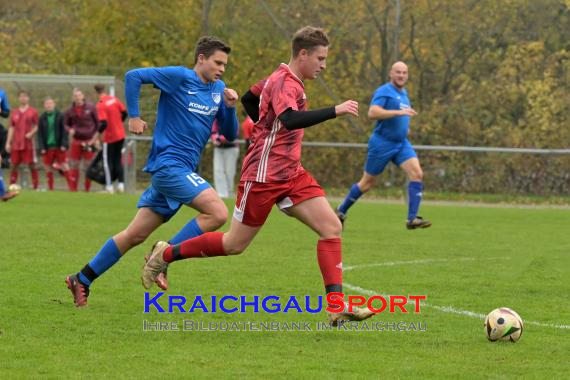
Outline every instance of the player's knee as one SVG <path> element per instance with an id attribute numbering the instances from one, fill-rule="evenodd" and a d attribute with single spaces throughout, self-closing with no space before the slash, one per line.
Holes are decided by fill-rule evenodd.
<path id="1" fill-rule="evenodd" d="M 409 176 L 411 181 L 416 181 L 421 182 L 423 179 L 423 172 L 421 168 L 417 168 L 411 172 Z"/>
<path id="2" fill-rule="evenodd" d="M 216 208 L 209 216 L 216 229 L 224 225 L 226 222 L 228 218 L 228 211 L 225 205 L 225 204 L 222 203 L 222 205 Z"/>
<path id="3" fill-rule="evenodd" d="M 322 231 L 320 231 L 320 238 L 325 239 L 337 238 L 341 236 L 342 230 L 342 225 L 338 218 L 335 218 L 330 221 Z"/>

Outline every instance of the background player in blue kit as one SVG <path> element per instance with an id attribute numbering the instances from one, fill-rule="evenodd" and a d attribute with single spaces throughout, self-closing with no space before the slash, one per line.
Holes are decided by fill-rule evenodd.
<path id="1" fill-rule="evenodd" d="M 238 97 L 235 91 L 227 88 L 220 79 L 227 64 L 230 47 L 215 37 L 202 37 L 198 42 L 195 54 L 195 65 L 192 70 L 182 66 L 134 69 L 126 73 L 125 86 L 129 124 L 129 131 L 140 135 L 148 125 L 140 118 L 139 107 L 140 88 L 142 84 L 152 84 L 161 91 L 152 146 L 144 170 L 152 175 L 151 184 L 142 195 L 137 205 L 139 210 L 127 228 L 109 239 L 91 261 L 79 273 L 66 277 L 66 283 L 74 298 L 75 306 L 86 306 L 91 283 L 117 262 L 127 251 L 143 242 L 156 229 L 171 218 L 184 203 L 200 212 L 198 216 L 190 221 L 169 243 L 176 244 L 206 232 L 216 230 L 226 222 L 228 212 L 226 206 L 209 184 L 195 172 L 202 152 L 210 136 L 213 121 L 217 120 L 221 131 L 229 142 L 235 139 L 238 125 L 235 107 Z M 167 284 L 158 284 L 163 288 Z"/>
<path id="2" fill-rule="evenodd" d="M 408 229 L 425 228 L 431 226 L 431 222 L 417 215 L 422 197 L 423 185 L 423 173 L 417 156 L 407 137 L 411 117 L 417 114 L 413 109 L 404 86 L 408 79 L 408 69 L 406 64 L 402 62 L 396 62 L 392 67 L 390 73 L 390 81 L 377 89 L 372 98 L 368 114 L 369 119 L 376 120 L 376 126 L 369 140 L 368 147 L 368 153 L 363 175 L 358 183 L 353 184 L 343 203 L 339 205 L 336 211 L 338 218 L 344 223 L 348 210 L 360 196 L 372 188 L 376 177 L 383 172 L 387 164 L 391 161 L 405 171 L 409 179 L 408 192 L 408 215 L 406 225 Z"/>

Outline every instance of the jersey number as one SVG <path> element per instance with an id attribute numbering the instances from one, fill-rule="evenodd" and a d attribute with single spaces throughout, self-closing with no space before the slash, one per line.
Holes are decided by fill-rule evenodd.
<path id="1" fill-rule="evenodd" d="M 197 174 L 196 173 L 192 173 L 192 174 L 186 176 L 189 181 L 196 187 L 197 187 L 200 185 L 205 183 L 206 181 Z"/>

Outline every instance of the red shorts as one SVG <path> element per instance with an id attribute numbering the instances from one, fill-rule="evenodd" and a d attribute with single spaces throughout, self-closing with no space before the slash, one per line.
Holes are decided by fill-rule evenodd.
<path id="1" fill-rule="evenodd" d="M 71 144 L 69 151 L 68 156 L 70 160 L 79 161 L 82 159 L 86 161 L 92 160 L 95 156 L 96 152 L 93 150 L 89 150 L 90 147 L 84 146 L 82 145 L 83 141 L 77 140 L 74 139 Z"/>
<path id="2" fill-rule="evenodd" d="M 43 154 L 42 155 L 42 161 L 45 165 L 50 166 L 54 164 L 62 165 L 62 164 L 66 163 L 67 160 L 66 151 L 62 151 L 61 149 L 57 148 L 50 148 Z"/>
<path id="3" fill-rule="evenodd" d="M 240 181 L 236 203 L 234 210 L 233 217 L 244 224 L 253 227 L 257 227 L 263 225 L 271 211 L 274 204 L 277 204 L 281 210 L 288 208 L 310 199 L 326 195 L 325 192 L 312 176 L 307 172 L 306 172 L 288 182 L 270 183 L 263 183 L 248 181 Z"/>
<path id="4" fill-rule="evenodd" d="M 25 164 L 32 164 L 38 161 L 35 153 L 35 149 L 26 149 L 24 150 L 13 150 L 10 155 L 11 159 L 11 163 L 16 166 L 22 163 Z"/>

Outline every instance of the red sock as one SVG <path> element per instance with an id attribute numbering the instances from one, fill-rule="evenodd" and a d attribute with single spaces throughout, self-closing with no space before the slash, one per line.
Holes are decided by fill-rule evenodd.
<path id="1" fill-rule="evenodd" d="M 79 170 L 77 169 L 71 169 L 67 172 L 69 173 L 68 179 L 69 177 L 70 189 L 71 191 L 76 192 L 77 190 L 78 184 L 78 180 Z"/>
<path id="2" fill-rule="evenodd" d="M 84 186 L 85 192 L 89 192 L 91 187 L 91 180 L 89 178 L 85 177 L 85 178 Z"/>
<path id="3" fill-rule="evenodd" d="M 66 171 L 64 171 L 63 174 L 66 180 L 69 191 L 73 191 L 73 184 L 71 180 L 70 174 L 70 170 Z"/>
<path id="4" fill-rule="evenodd" d="M 33 189 L 38 189 L 39 185 L 39 174 L 37 169 L 33 169 L 32 167 L 31 171 L 32 183 Z"/>
<path id="5" fill-rule="evenodd" d="M 221 256 L 225 256 L 225 254 L 222 240 L 224 233 L 220 232 L 209 232 L 176 245 L 172 245 L 165 250 L 163 254 L 163 259 L 168 262 L 189 258 L 195 258 Z"/>
<path id="6" fill-rule="evenodd" d="M 54 174 L 51 172 L 47 172 L 46 174 L 48 186 L 48 189 L 52 191 L 54 190 Z"/>
<path id="7" fill-rule="evenodd" d="M 325 288 L 334 287 L 340 287 L 342 284 L 342 261 L 341 238 L 334 238 L 332 239 L 324 239 L 318 241 L 317 250 L 317 257 Z"/>
<path id="8" fill-rule="evenodd" d="M 19 170 L 18 169 L 14 169 L 11 171 L 10 178 L 10 184 L 14 184 L 17 183 Z"/>

